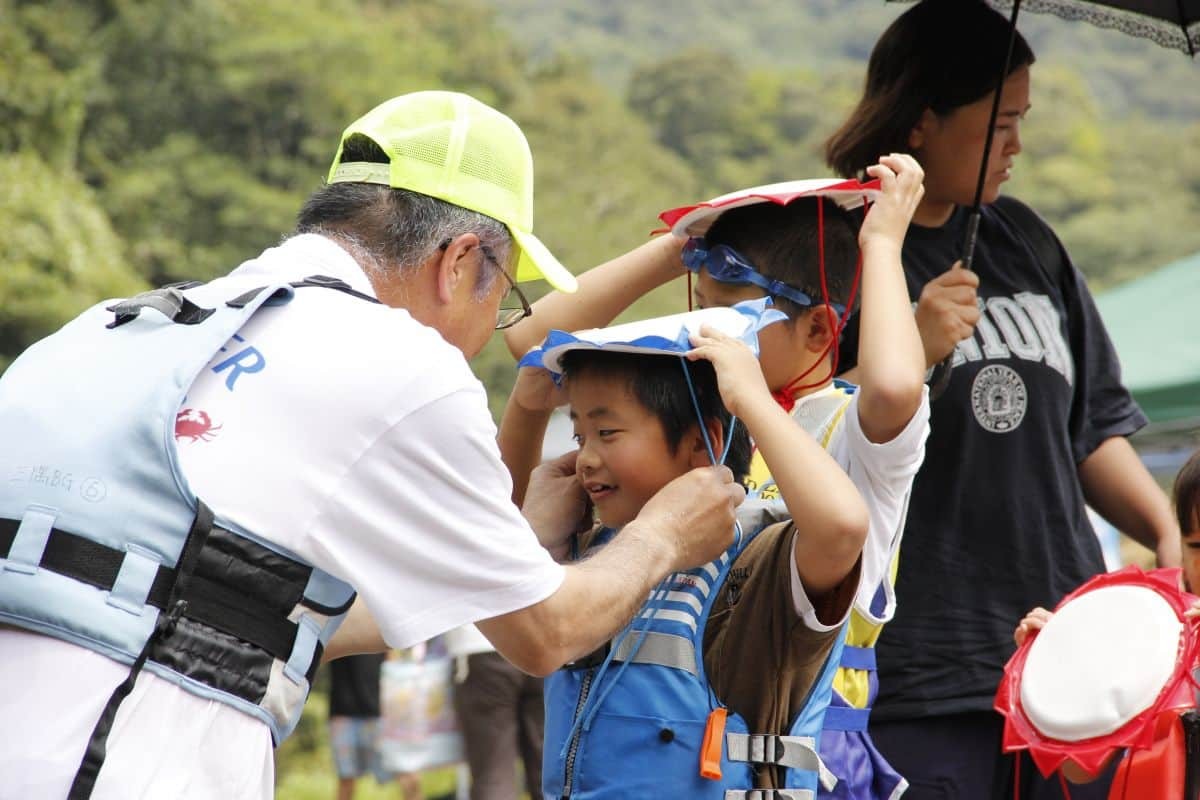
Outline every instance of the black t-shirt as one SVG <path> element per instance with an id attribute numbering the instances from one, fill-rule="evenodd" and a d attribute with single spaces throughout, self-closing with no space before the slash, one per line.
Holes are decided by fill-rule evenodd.
<path id="1" fill-rule="evenodd" d="M 933 403 L 925 461 L 915 480 L 899 565 L 896 618 L 884 628 L 878 647 L 880 690 L 873 717 L 878 720 L 903 719 L 990 709 L 1005 663 L 1014 650 L 1012 631 L 1024 614 L 1037 604 L 1049 608 L 1103 567 L 1101 552 L 1085 512 L 1077 466 L 1107 438 L 1131 434 L 1145 424 L 1145 418 L 1121 383 L 1118 360 L 1083 278 L 1045 225 L 1062 261 L 1059 276 L 1035 257 L 1037 235 L 1021 235 L 1008 217 L 984 207 L 972 269 L 980 276 L 979 298 L 983 314 L 973 337 L 957 345 L 952 376 L 944 395 Z M 959 207 L 942 228 L 909 227 L 902 257 L 910 295 L 915 303 L 925 283 L 945 271 L 959 256 L 968 211 Z M 857 320 L 843 338 L 841 357 L 847 368 L 857 362 Z"/>
<path id="2" fill-rule="evenodd" d="M 343 657 L 330 662 L 330 716 L 339 716 L 368 718 L 380 716 L 380 671 L 387 654 L 366 654 Z"/>

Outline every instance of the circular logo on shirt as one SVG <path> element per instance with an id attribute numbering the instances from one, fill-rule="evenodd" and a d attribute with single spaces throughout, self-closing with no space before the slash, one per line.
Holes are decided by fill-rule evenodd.
<path id="1" fill-rule="evenodd" d="M 971 390 L 971 402 L 977 420 L 984 429 L 996 433 L 1005 433 L 1016 429 L 1020 424 L 1026 412 L 1028 401 L 1027 389 L 1019 374 L 1008 366 L 990 365 L 981 370 L 974 379 Z"/>

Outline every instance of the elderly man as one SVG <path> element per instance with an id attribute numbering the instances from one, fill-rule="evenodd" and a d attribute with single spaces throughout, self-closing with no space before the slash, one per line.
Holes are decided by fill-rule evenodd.
<path id="1" fill-rule="evenodd" d="M 22 355 L 0 381 L 0 660 L 0 712 L 11 735 L 0 737 L 0 797 L 270 797 L 273 791 L 272 746 L 294 729 L 320 657 L 383 646 L 405 647 L 474 620 L 500 653 L 527 671 L 543 674 L 601 644 L 627 620 L 664 574 L 711 560 L 732 540 L 733 509 L 743 496 L 725 469 L 696 470 L 667 486 L 601 555 L 574 566 L 557 565 L 537 542 L 577 524 L 584 508 L 569 456 L 552 463 L 531 487 L 522 513 L 513 504 L 482 387 L 466 365 L 494 331 L 530 313 L 514 282 L 542 276 L 561 289 L 575 281 L 532 234 L 532 164 L 526 140 L 512 120 L 463 94 L 425 91 L 389 100 L 346 129 L 328 180 L 302 209 L 296 235 L 210 284 L 167 288 L 90 310 Z M 334 637 L 357 592 L 366 615 Z"/>

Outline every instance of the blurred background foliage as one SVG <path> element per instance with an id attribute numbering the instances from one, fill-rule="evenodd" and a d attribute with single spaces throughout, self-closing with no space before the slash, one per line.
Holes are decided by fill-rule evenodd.
<path id="1" fill-rule="evenodd" d="M 577 272 L 643 242 L 661 210 L 745 185 L 826 174 L 819 149 L 857 96 L 871 45 L 890 19 L 906 7 L 873 0 L 741 0 L 660 0 L 654 4 L 596 0 L 106 0 L 0 0 L 0 320 L 0 370 L 20 351 L 93 302 L 172 280 L 211 278 L 286 236 L 303 198 L 320 184 L 343 126 L 385 98 L 422 87 L 464 90 L 512 114 L 530 137 L 538 173 L 537 232 Z M 1053 18 L 1026 15 L 1022 27 L 1039 55 L 1023 153 L 1008 189 L 1028 201 L 1053 223 L 1094 288 L 1104 288 L 1200 249 L 1200 64 L 1147 42 Z M 497 340 L 474 363 L 498 411 L 511 385 L 513 364 Z M 281 786 L 324 746 L 319 712 L 281 755 Z M 631 314 L 665 313 L 687 307 L 682 281 L 643 300 Z"/>
<path id="2" fill-rule="evenodd" d="M 819 147 L 857 96 L 869 48 L 886 23 L 905 7 L 872 0 L 743 0 L 735 10 L 716 0 L 663 0 L 656 4 L 571 0 L 203 0 L 167 4 L 145 0 L 0 0 L 0 202 L 7 224 L 0 229 L 0 366 L 92 301 L 173 280 L 214 277 L 280 239 L 306 194 L 318 186 L 342 126 L 384 98 L 417 88 L 442 87 L 466 91 L 509 112 L 528 132 L 538 169 L 537 230 L 566 264 L 579 271 L 638 244 L 654 226 L 659 210 L 746 185 L 825 173 Z M 1113 32 L 1028 14 L 1022 27 L 1040 55 L 1023 153 L 1010 188 L 1052 221 L 1094 286 L 1103 288 L 1200 248 L 1200 66 L 1186 57 Z M 512 374 L 501 348 L 493 346 L 476 363 L 498 406 Z M 673 287 L 647 299 L 634 314 L 682 309 L 686 290 Z"/>

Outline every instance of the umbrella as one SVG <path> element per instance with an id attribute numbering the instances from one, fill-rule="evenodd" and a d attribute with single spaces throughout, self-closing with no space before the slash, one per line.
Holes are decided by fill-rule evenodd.
<path id="1" fill-rule="evenodd" d="M 991 148 L 1003 83 L 1008 74 L 1018 18 L 1023 5 L 1030 11 L 1052 13 L 1065 19 L 1082 19 L 1093 24 L 1151 40 L 1165 47 L 1176 48 L 1194 58 L 1200 47 L 1200 0 L 1024 0 L 988 0 L 991 5 L 1001 8 L 1011 7 L 1011 35 L 994 94 L 977 185 L 963 243 L 962 266 L 969 269 L 972 263 L 976 237 L 981 216 L 980 209 L 988 158 Z M 949 384 L 952 354 L 935 367 L 931 382 L 931 399 L 938 398 Z"/>

